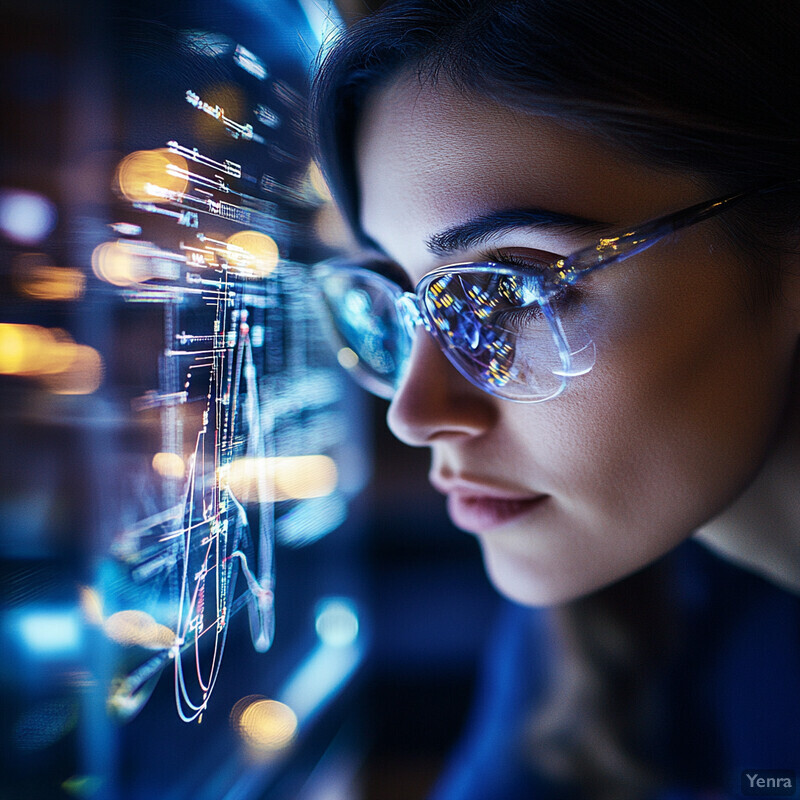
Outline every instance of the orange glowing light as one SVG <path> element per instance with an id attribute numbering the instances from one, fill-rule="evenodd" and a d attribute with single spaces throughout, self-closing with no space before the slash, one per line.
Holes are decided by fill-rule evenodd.
<path id="1" fill-rule="evenodd" d="M 94 348 L 84 345 L 72 344 L 68 345 L 71 361 L 67 367 L 45 377 L 44 382 L 47 389 L 53 394 L 66 395 L 84 395 L 91 394 L 97 390 L 102 383 L 103 373 L 103 362 L 99 353 Z"/>
<path id="2" fill-rule="evenodd" d="M 171 648 L 175 643 L 175 633 L 169 628 L 159 623 L 148 613 L 138 610 L 124 610 L 111 615 L 103 624 L 103 629 L 109 639 L 126 646 L 140 646 L 148 649 L 157 650 Z"/>
<path id="3" fill-rule="evenodd" d="M 228 246 L 226 256 L 230 264 L 237 268 L 254 272 L 259 277 L 265 277 L 271 274 L 279 263 L 279 247 L 271 236 L 252 230 L 238 232 L 229 237 L 227 241 Z"/>
<path id="4" fill-rule="evenodd" d="M 278 501 L 292 499 L 306 499 L 325 496 L 333 492 L 337 485 L 338 479 L 336 464 L 330 457 L 322 455 L 255 458 L 246 457 L 232 461 L 220 475 L 221 484 L 227 485 L 240 502 L 247 504 L 268 501 Z"/>
<path id="5" fill-rule="evenodd" d="M 86 278 L 79 269 L 53 266 L 45 255 L 40 253 L 24 253 L 17 258 L 14 265 L 15 283 L 19 291 L 32 298 L 45 301 L 71 301 L 81 298 L 85 289 Z"/>
<path id="6" fill-rule="evenodd" d="M 49 329 L 34 325 L 22 324 L 0 323 L 0 374 L 40 377 L 51 390 L 57 391 L 57 387 L 64 387 L 67 393 L 89 393 L 97 388 L 102 374 L 102 361 L 100 355 L 92 348 L 74 343 L 69 334 L 60 329 Z M 75 392 L 69 388 L 81 388 Z"/>
<path id="7" fill-rule="evenodd" d="M 321 455 L 276 458 L 272 460 L 275 473 L 275 483 L 279 494 L 283 494 L 288 498 L 303 499 L 324 496 L 329 494 L 335 489 L 337 482 L 337 471 L 335 463 L 330 457 Z"/>
<path id="8" fill-rule="evenodd" d="M 129 286 L 145 280 L 150 277 L 144 268 L 144 261 L 138 257 L 136 245 L 130 244 L 123 240 L 115 241 L 104 242 L 96 247 L 92 255 L 92 267 L 97 277 L 116 286 Z"/>
<path id="9" fill-rule="evenodd" d="M 279 751 L 290 745 L 296 736 L 298 725 L 297 716 L 291 708 L 283 703 L 256 695 L 251 695 L 237 702 L 231 712 L 231 724 L 251 751 L 255 753 L 268 754 Z"/>
<path id="10" fill-rule="evenodd" d="M 90 625 L 103 626 L 103 610 L 102 601 L 97 591 L 90 587 L 86 586 L 82 586 L 79 591 L 80 607 L 85 619 Z"/>
<path id="11" fill-rule="evenodd" d="M 179 479 L 185 476 L 185 463 L 183 459 L 179 454 L 166 452 L 159 452 L 154 455 L 152 461 L 152 468 L 163 477 Z"/>
<path id="12" fill-rule="evenodd" d="M 176 200 L 180 198 L 188 187 L 188 165 L 186 159 L 182 156 L 164 149 L 134 151 L 126 156 L 118 165 L 116 175 L 116 186 L 125 197 L 132 202 L 154 202 Z"/>
<path id="13" fill-rule="evenodd" d="M 38 337 L 34 332 L 34 326 L 27 326 L 31 329 L 27 331 L 24 326 L 5 323 L 0 323 L 0 373 L 9 375 L 24 374 L 31 361 L 37 357 L 37 350 L 40 345 Z"/>

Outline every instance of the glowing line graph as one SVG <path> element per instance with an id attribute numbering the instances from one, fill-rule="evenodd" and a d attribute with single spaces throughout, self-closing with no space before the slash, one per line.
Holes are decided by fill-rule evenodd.
<path id="1" fill-rule="evenodd" d="M 115 685 L 111 703 L 124 717 L 135 714 L 148 698 L 163 667 L 173 660 L 175 704 L 180 718 L 188 723 L 199 718 L 207 706 L 218 678 L 231 618 L 242 606 L 247 606 L 253 647 L 262 653 L 270 647 L 274 634 L 274 515 L 266 474 L 257 471 L 258 522 L 254 530 L 246 511 L 225 481 L 228 466 L 238 458 L 251 458 L 255 464 L 263 464 L 272 438 L 264 423 L 269 418 L 259 396 L 247 311 L 225 272 L 213 293 L 215 310 L 214 335 L 192 337 L 182 332 L 172 337 L 179 348 L 167 350 L 169 360 L 187 358 L 193 361 L 186 369 L 203 368 L 209 371 L 205 407 L 180 502 L 129 527 L 118 549 L 129 554 L 136 581 L 149 587 L 149 600 L 138 599 L 175 632 L 172 647 L 154 655 Z M 175 405 L 185 401 L 186 394 L 174 391 L 162 395 Z M 168 594 L 166 606 L 158 613 L 155 598 Z M 204 350 L 185 347 L 197 341 Z M 237 592 L 238 580 L 245 585 Z"/>
<path id="2" fill-rule="evenodd" d="M 265 143 L 265 139 L 258 134 L 254 132 L 252 124 L 247 123 L 245 124 L 239 123 L 226 116 L 224 109 L 217 104 L 212 104 L 202 100 L 197 93 L 191 90 L 187 90 L 185 97 L 187 102 L 198 110 L 203 112 L 222 123 L 229 134 L 234 138 L 240 138 L 244 140 L 249 140 L 261 143 Z"/>
<path id="3" fill-rule="evenodd" d="M 221 331 L 215 337 L 209 381 L 208 405 L 204 414 L 204 426 L 198 435 L 185 496 L 179 610 L 174 651 L 176 708 L 181 719 L 188 722 L 198 718 L 207 705 L 217 679 L 227 636 L 233 587 L 240 569 L 247 585 L 247 604 L 254 647 L 260 651 L 268 650 L 274 634 L 273 552 L 274 522 L 270 513 L 259 514 L 258 564 L 254 571 L 241 547 L 249 529 L 246 511 L 225 483 L 226 469 L 236 457 L 264 457 L 266 449 L 246 309 L 240 308 L 232 313 L 236 339 L 230 336 L 226 324 L 229 301 L 224 292 L 217 295 L 217 318 Z M 189 686 L 184 661 L 178 650 L 193 639 L 195 687 Z M 213 650 L 204 671 L 200 647 L 201 639 L 213 633 Z M 267 498 L 266 475 L 258 474 L 259 497 Z M 209 459 L 206 444 L 213 432 L 214 442 Z"/>
<path id="4" fill-rule="evenodd" d="M 263 467 L 251 476 L 257 488 L 247 511 L 227 483 L 230 465 L 242 457 L 262 466 L 274 448 L 274 427 L 268 405 L 261 400 L 246 305 L 270 294 L 269 284 L 241 265 L 245 251 L 198 230 L 194 244 L 180 241 L 177 253 L 139 246 L 143 260 L 158 252 L 201 272 L 185 271 L 185 285 L 142 282 L 119 292 L 127 302 L 159 302 L 164 308 L 164 338 L 158 391 L 149 391 L 133 405 L 138 411 L 156 410 L 161 416 L 161 452 L 183 459 L 184 408 L 202 403 L 201 420 L 185 475 L 182 479 L 165 477 L 158 488 L 145 480 L 138 493 L 144 517 L 126 526 L 111 549 L 124 571 L 125 595 L 122 608 L 144 611 L 160 631 L 172 630 L 172 644 L 141 642 L 141 631 L 131 631 L 131 641 L 157 651 L 114 683 L 109 704 L 123 717 L 133 716 L 146 703 L 163 669 L 172 661 L 174 669 L 174 697 L 179 718 L 187 722 L 199 719 L 207 707 L 218 679 L 231 617 L 246 605 L 253 648 L 262 652 L 270 647 L 274 633 L 274 502 Z M 136 211 L 172 217 L 183 227 L 197 227 L 198 215 L 185 207 L 186 201 L 204 203 L 211 209 L 224 205 L 210 194 L 206 200 L 171 191 L 151 203 L 131 202 Z M 234 179 L 242 168 L 232 162 L 219 162 L 171 141 L 169 147 L 204 168 L 219 169 Z M 230 189 L 216 173 L 212 180 L 188 171 L 178 176 L 224 193 L 244 196 Z M 247 197 L 253 206 L 272 207 L 263 201 Z M 167 175 L 175 171 L 174 165 L 165 165 Z M 235 212 L 229 222 L 242 224 Z M 160 496 L 167 508 L 158 508 Z M 267 216 L 256 208 L 252 214 Z"/>
<path id="5" fill-rule="evenodd" d="M 310 311 L 304 306 L 290 313 L 308 278 L 302 266 L 278 258 L 277 243 L 287 240 L 295 228 L 278 211 L 278 202 L 305 202 L 305 190 L 251 177 L 253 162 L 226 159 L 224 148 L 209 154 L 171 137 L 163 149 L 134 151 L 120 162 L 115 188 L 136 220 L 111 226 L 120 238 L 109 253 L 128 258 L 116 266 L 128 282 L 108 280 L 124 303 L 151 304 L 147 319 L 154 318 L 153 305 L 160 305 L 164 332 L 159 345 L 157 390 L 149 376 L 132 401 L 134 432 L 142 437 L 133 452 L 124 494 L 125 512 L 99 582 L 101 623 L 110 639 L 131 649 L 119 651 L 108 704 L 123 718 L 131 718 L 145 705 L 162 674 L 172 667 L 171 689 L 179 718 L 187 722 L 200 720 L 218 684 L 232 616 L 247 607 L 251 641 L 258 652 L 269 650 L 274 636 L 274 541 L 298 547 L 330 531 L 344 519 L 345 503 L 341 492 L 314 498 L 278 492 L 277 451 L 307 452 L 338 445 L 348 433 L 333 420 L 330 409 L 342 398 L 339 381 L 327 366 L 309 364 Z M 230 119 L 222 108 L 187 90 L 185 99 L 201 119 L 207 114 L 235 140 L 266 143 L 250 126 Z M 271 142 L 269 151 L 254 147 L 260 162 L 278 157 Z M 258 188 L 260 197 L 241 190 Z"/>

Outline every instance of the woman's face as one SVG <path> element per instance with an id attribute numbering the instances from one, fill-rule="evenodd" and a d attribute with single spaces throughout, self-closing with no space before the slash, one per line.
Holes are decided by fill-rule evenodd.
<path id="1" fill-rule="evenodd" d="M 590 374 L 573 379 L 562 396 L 537 405 L 516 403 L 486 395 L 459 375 L 427 334 L 418 332 L 408 372 L 389 409 L 390 429 L 404 442 L 432 449 L 431 481 L 445 494 L 454 524 L 478 536 L 490 577 L 500 591 L 524 604 L 551 604 L 580 596 L 637 570 L 679 543 L 740 493 L 765 456 L 784 407 L 798 326 L 787 305 L 754 309 L 748 268 L 713 220 L 662 241 L 643 254 L 594 273 L 583 285 L 582 298 L 594 321 L 597 362 Z M 401 78 L 372 97 L 360 126 L 357 155 L 363 229 L 414 282 L 440 264 L 508 258 L 523 264 L 570 253 L 612 231 L 709 199 L 714 193 L 687 174 L 657 171 L 625 158 L 596 139 L 545 117 L 527 115 L 443 85 L 422 87 L 414 78 Z M 484 229 L 468 224 L 501 211 L 536 209 L 595 222 L 593 226 L 555 224 Z M 448 237 L 453 247 L 446 252 L 428 245 L 435 236 L 458 229 L 465 235 Z"/>

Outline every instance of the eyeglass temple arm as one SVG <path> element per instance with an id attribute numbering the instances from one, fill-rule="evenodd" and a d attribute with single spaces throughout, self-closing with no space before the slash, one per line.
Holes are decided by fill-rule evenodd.
<path id="1" fill-rule="evenodd" d="M 602 239 L 597 244 L 580 250 L 555 263 L 554 284 L 560 286 L 571 283 L 589 272 L 640 253 L 671 233 L 712 217 L 734 206 L 747 197 L 773 191 L 798 182 L 791 182 L 746 190 L 708 202 L 699 203 L 689 208 L 652 220 L 633 230 L 619 233 Z"/>

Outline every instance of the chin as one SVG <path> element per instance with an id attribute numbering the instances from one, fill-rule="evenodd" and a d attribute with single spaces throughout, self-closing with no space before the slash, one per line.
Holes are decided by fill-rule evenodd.
<path id="1" fill-rule="evenodd" d="M 558 567 L 549 567 L 540 563 L 532 563 L 531 559 L 493 544 L 488 544 L 484 538 L 480 537 L 481 548 L 488 577 L 497 591 L 512 601 L 522 605 L 534 607 L 554 606 L 580 598 L 613 582 L 622 576 L 592 573 L 588 574 L 578 574 L 573 570 L 565 569 L 563 564 Z"/>

